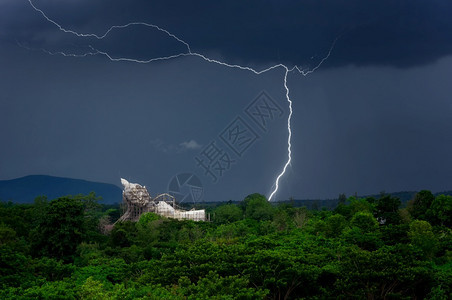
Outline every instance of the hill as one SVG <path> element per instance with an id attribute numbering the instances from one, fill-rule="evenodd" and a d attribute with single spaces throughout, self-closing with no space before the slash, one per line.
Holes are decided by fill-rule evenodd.
<path id="1" fill-rule="evenodd" d="M 57 177 L 44 175 L 31 175 L 11 180 L 0 180 L 0 200 L 5 201 L 10 201 L 18 203 L 32 203 L 37 196 L 47 196 L 48 199 L 54 199 L 59 197 L 68 195 L 87 194 L 94 191 L 97 196 L 101 196 L 103 200 L 100 202 L 105 204 L 118 203 L 122 202 L 122 191 L 118 186 L 111 184 L 87 181 L 85 180 Z"/>

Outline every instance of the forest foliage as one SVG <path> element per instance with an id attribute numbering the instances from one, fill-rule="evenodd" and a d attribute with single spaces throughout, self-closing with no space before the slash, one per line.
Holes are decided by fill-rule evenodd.
<path id="1" fill-rule="evenodd" d="M 50 201 L 43 197 L 37 198 L 33 204 L 0 203 L 0 299 L 7 299 L 415 299 L 452 299 L 452 197 L 443 195 L 435 196 L 429 191 L 421 191 L 402 209 L 399 198 L 383 195 L 379 198 L 343 199 L 334 210 L 309 210 L 287 204 L 273 205 L 261 194 L 248 195 L 240 204 L 223 204 L 211 209 L 212 222 L 181 221 L 164 218 L 152 213 L 144 214 L 137 223 L 123 222 L 109 227 L 120 215 L 117 207 L 99 205 L 95 194 L 62 197 Z"/>

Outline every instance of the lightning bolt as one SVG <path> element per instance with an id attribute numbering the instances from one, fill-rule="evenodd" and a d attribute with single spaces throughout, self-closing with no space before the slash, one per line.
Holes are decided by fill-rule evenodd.
<path id="1" fill-rule="evenodd" d="M 46 15 L 44 11 L 34 5 L 32 0 L 28 0 L 29 4 L 34 10 L 42 15 L 46 20 L 54 25 L 62 32 L 74 35 L 81 38 L 94 38 L 101 40 L 105 38 L 113 31 L 118 29 L 122 29 L 134 26 L 145 26 L 159 31 L 165 34 L 171 38 L 182 44 L 186 47 L 186 52 L 167 56 L 159 57 L 143 60 L 125 57 L 114 58 L 107 52 L 96 49 L 89 45 L 88 47 L 93 51 L 82 54 L 67 53 L 60 51 L 56 52 L 52 52 L 44 49 L 40 49 L 50 55 L 61 55 L 69 57 L 84 57 L 92 55 L 101 55 L 106 57 L 113 62 L 122 61 L 145 64 L 153 62 L 175 59 L 188 56 L 195 56 L 207 62 L 216 64 L 230 68 L 234 68 L 251 72 L 258 75 L 280 68 L 284 70 L 283 84 L 286 91 L 285 95 L 289 108 L 289 114 L 287 120 L 288 139 L 287 140 L 287 159 L 281 171 L 276 178 L 275 182 L 272 187 L 272 191 L 267 200 L 271 201 L 278 191 L 280 179 L 283 177 L 292 160 L 292 133 L 291 124 L 293 113 L 292 101 L 290 97 L 290 91 L 287 82 L 289 73 L 293 72 L 297 72 L 302 75 L 306 76 L 316 71 L 330 56 L 339 37 L 334 40 L 327 54 L 315 67 L 306 70 L 301 68 L 296 65 L 291 68 L 281 63 L 259 70 L 246 66 L 228 63 L 210 58 L 200 53 L 192 52 L 190 45 L 185 41 L 167 30 L 153 24 L 142 22 L 132 22 L 122 25 L 112 25 L 104 34 L 100 35 L 92 33 L 81 33 L 71 30 L 65 28 L 55 21 Z"/>

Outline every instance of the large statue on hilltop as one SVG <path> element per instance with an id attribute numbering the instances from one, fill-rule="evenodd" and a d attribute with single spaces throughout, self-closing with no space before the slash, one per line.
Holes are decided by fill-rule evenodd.
<path id="1" fill-rule="evenodd" d="M 122 178 L 121 179 L 121 184 L 122 184 L 124 188 L 123 193 L 123 200 L 124 198 L 128 201 L 136 205 L 143 206 L 150 202 L 151 198 L 145 186 L 141 186 L 140 184 L 134 183 L 130 183 L 126 180 Z"/>
<path id="2" fill-rule="evenodd" d="M 129 183 L 126 179 L 121 178 L 121 183 L 124 187 L 123 192 L 123 202 L 126 206 L 126 210 L 119 220 L 120 221 L 127 221 L 125 220 L 137 221 L 143 212 L 152 211 L 155 205 L 150 196 L 145 186 L 135 183 Z"/>
<path id="3" fill-rule="evenodd" d="M 205 210 L 193 210 L 188 211 L 177 209 L 174 197 L 168 194 L 161 194 L 152 199 L 145 186 L 141 186 L 140 184 L 130 183 L 121 177 L 121 183 L 124 187 L 123 192 L 123 203 L 126 207 L 126 210 L 123 215 L 119 218 L 117 222 L 130 221 L 138 221 L 142 214 L 148 212 L 153 212 L 165 217 L 178 219 L 180 220 L 187 219 L 197 221 L 205 221 L 206 219 Z"/>

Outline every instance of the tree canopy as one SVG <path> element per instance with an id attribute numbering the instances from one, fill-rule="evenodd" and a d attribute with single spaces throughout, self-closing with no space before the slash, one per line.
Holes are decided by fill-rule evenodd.
<path id="1" fill-rule="evenodd" d="M 335 210 L 310 210 L 288 204 L 275 205 L 259 194 L 248 195 L 240 204 L 222 204 L 210 209 L 212 222 L 177 221 L 149 213 L 143 215 L 137 223 L 127 222 L 112 224 L 119 208 L 98 205 L 95 194 L 63 197 L 49 201 L 41 196 L 33 205 L 0 204 L 0 299 L 296 299 L 450 299 L 452 295 L 452 258 L 451 197 L 442 195 L 432 198 L 428 192 L 422 190 L 407 208 L 401 208 L 398 199 L 385 195 L 377 199 L 359 199 L 351 197 L 341 202 Z"/>

